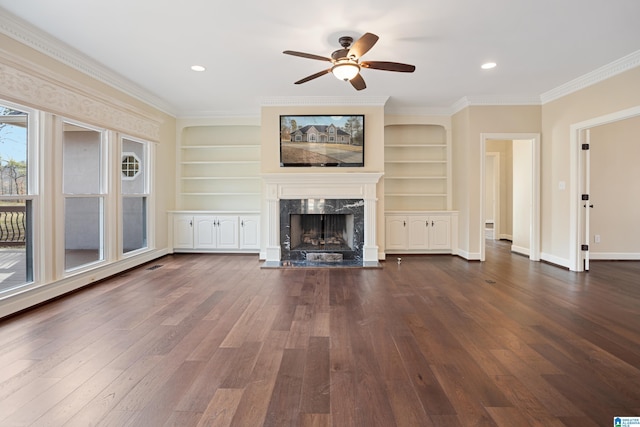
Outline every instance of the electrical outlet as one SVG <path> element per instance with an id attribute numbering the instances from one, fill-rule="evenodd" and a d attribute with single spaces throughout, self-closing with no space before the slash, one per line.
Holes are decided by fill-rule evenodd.
<path id="1" fill-rule="evenodd" d="M 594 242 L 596 243 L 600 243 L 601 241 L 601 236 L 598 234 L 597 233 L 594 237 Z"/>

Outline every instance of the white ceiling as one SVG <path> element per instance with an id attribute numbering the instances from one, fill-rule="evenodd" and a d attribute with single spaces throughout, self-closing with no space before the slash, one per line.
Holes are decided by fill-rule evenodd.
<path id="1" fill-rule="evenodd" d="M 163 110 L 177 116 L 230 116 L 259 114 L 260 103 L 271 97 L 389 97 L 386 107 L 390 111 L 409 113 L 446 111 L 462 99 L 489 99 L 519 102 L 538 99 L 543 94 L 624 57 L 640 52 L 640 0 L 411 0 L 321 1 L 279 0 L 261 1 L 165 0 L 0 0 L 4 33 L 8 23 L 21 25 L 23 20 L 91 58 L 81 66 L 85 71 L 126 89 Z M 338 38 L 344 34 L 357 38 L 366 32 L 376 33 L 381 39 L 362 59 L 402 62 L 417 66 L 414 74 L 369 70 L 361 71 L 368 88 L 357 93 L 351 85 L 327 75 L 298 86 L 292 82 L 327 68 L 328 63 L 281 54 L 286 49 L 327 56 L 339 47 Z M 55 41 L 44 50 L 77 67 L 79 62 L 73 50 L 64 49 Z M 491 71 L 480 70 L 481 63 L 494 60 L 499 65 Z M 190 70 L 192 64 L 207 66 L 207 71 L 199 74 Z M 42 50 L 42 45 L 31 43 Z"/>

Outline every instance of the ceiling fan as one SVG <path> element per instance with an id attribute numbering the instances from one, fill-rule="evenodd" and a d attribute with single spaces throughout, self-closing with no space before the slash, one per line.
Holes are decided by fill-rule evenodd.
<path id="1" fill-rule="evenodd" d="M 410 73 L 415 70 L 415 66 L 401 63 L 384 61 L 364 61 L 360 62 L 360 58 L 372 48 L 379 39 L 377 35 L 370 33 L 366 33 L 354 43 L 352 37 L 344 36 L 339 38 L 339 42 L 342 48 L 335 51 L 331 54 L 331 58 L 307 53 L 287 50 L 282 53 L 286 54 L 311 59 L 331 62 L 333 65 L 327 69 L 311 75 L 295 82 L 295 84 L 301 84 L 317 78 L 329 73 L 333 73 L 339 80 L 349 81 L 356 90 L 362 90 L 366 88 L 364 80 L 360 74 L 361 68 L 367 68 L 387 71 L 404 72 Z"/>

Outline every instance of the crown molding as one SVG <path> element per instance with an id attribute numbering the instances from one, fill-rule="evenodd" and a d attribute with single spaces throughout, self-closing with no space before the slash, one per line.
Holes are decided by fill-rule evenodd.
<path id="1" fill-rule="evenodd" d="M 176 110 L 165 101 L 118 74 L 112 71 L 70 46 L 52 37 L 48 34 L 0 7 L 0 32 L 11 38 L 93 78 L 112 87 L 169 115 L 176 116 Z"/>
<path id="2" fill-rule="evenodd" d="M 302 97 L 295 96 L 291 97 L 265 97 L 261 98 L 261 105 L 264 106 L 384 106 L 389 97 L 385 96 L 377 97 L 355 96 L 336 97 L 332 96 L 306 96 Z"/>
<path id="3" fill-rule="evenodd" d="M 457 101 L 450 107 L 449 112 L 452 115 L 467 107 L 474 106 L 537 106 L 541 105 L 541 101 L 540 96 L 534 95 L 497 95 L 493 96 L 474 96 L 464 97 Z"/>
<path id="4" fill-rule="evenodd" d="M 451 115 L 451 108 L 447 107 L 393 107 L 385 106 L 385 114 L 408 116 L 447 116 L 447 117 Z"/>
<path id="5" fill-rule="evenodd" d="M 575 92 L 610 78 L 614 76 L 634 68 L 640 66 L 640 49 L 628 55 L 599 68 L 595 70 L 544 93 L 540 97 L 543 105 Z"/>

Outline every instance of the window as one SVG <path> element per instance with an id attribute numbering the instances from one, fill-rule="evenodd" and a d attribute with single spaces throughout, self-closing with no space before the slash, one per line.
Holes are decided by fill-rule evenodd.
<path id="1" fill-rule="evenodd" d="M 147 163 L 148 142 L 136 141 L 130 138 L 122 138 L 122 171 L 121 178 L 122 212 L 122 252 L 125 254 L 148 247 L 147 235 L 148 229 L 148 201 L 149 197 Z"/>
<path id="2" fill-rule="evenodd" d="M 105 251 L 104 244 L 105 239 L 104 224 L 105 199 L 106 195 L 104 181 L 103 152 L 104 148 L 103 139 L 104 132 L 69 122 L 63 122 L 63 186 L 65 231 L 64 235 L 65 261 L 65 271 L 70 271 L 103 260 Z"/>
<path id="3" fill-rule="evenodd" d="M 0 293 L 34 282 L 33 259 L 34 236 L 32 220 L 34 216 L 33 208 L 36 195 L 35 176 L 30 168 L 31 163 L 36 164 L 35 157 L 36 148 L 35 135 L 35 115 L 24 108 L 0 101 Z M 28 156 L 34 157 L 33 162 Z"/>

